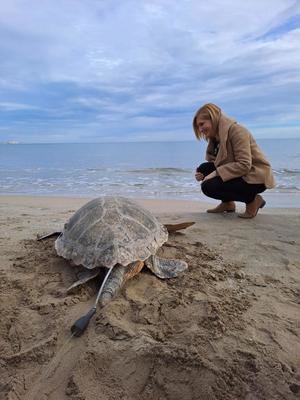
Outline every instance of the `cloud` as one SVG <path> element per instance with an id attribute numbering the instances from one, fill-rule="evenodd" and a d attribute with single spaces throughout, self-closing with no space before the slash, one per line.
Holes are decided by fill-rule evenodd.
<path id="1" fill-rule="evenodd" d="M 145 140 L 156 139 L 176 140 L 193 139 L 191 120 L 195 110 L 204 102 L 212 101 L 218 103 L 226 112 L 249 126 L 265 125 L 267 136 L 277 135 L 276 125 L 299 126 L 300 70 L 300 2 L 292 0 L 272 0 L 272 8 L 268 0 L 254 0 L 246 3 L 233 0 L 212 0 L 206 4 L 195 0 L 185 0 L 175 3 L 170 0 L 125 0 L 121 3 L 90 0 L 83 2 L 79 0 L 46 0 L 42 2 L 35 0 L 12 0 L 0 5 L 0 116 L 5 128 L 1 133 L 1 140 L 15 138 L 20 141 L 102 141 L 110 137 L 114 140 Z M 263 132 L 259 130 L 255 134 L 262 136 Z"/>
<path id="2" fill-rule="evenodd" d="M 37 108 L 28 104 L 13 103 L 7 102 L 0 102 L 0 110 L 7 111 L 13 111 L 28 110 L 32 110 Z"/>

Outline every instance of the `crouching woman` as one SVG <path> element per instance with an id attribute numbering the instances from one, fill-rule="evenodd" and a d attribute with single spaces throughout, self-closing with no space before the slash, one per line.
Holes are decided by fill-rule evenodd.
<path id="1" fill-rule="evenodd" d="M 267 188 L 273 188 L 275 184 L 271 166 L 250 132 L 244 127 L 231 118 L 227 117 L 217 105 L 210 103 L 202 106 L 196 113 L 193 120 L 193 127 L 197 140 L 204 139 L 208 142 L 206 153 L 206 158 L 207 162 L 202 163 L 196 170 L 195 177 L 198 182 L 202 181 L 201 188 L 204 194 L 211 198 L 221 200 L 221 203 L 216 207 L 206 211 L 212 213 L 234 212 L 236 208 L 235 201 L 242 202 L 246 205 L 244 213 L 237 215 L 242 218 L 254 218 L 257 214 L 258 210 L 264 207 L 266 203 L 260 193 L 264 192 Z"/>

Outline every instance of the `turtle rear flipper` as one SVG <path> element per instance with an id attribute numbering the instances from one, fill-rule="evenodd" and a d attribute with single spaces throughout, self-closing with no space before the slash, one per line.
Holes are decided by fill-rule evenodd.
<path id="1" fill-rule="evenodd" d="M 44 235 L 38 235 L 37 237 L 37 241 L 42 241 L 46 239 L 54 237 L 58 237 L 63 232 L 59 231 L 55 231 Z"/>
<path id="2" fill-rule="evenodd" d="M 78 273 L 78 277 L 79 279 L 66 289 L 67 294 L 75 288 L 93 279 L 97 276 L 98 276 L 101 271 L 101 269 L 99 268 L 95 268 L 90 270 L 88 269 L 84 269 Z"/>
<path id="3" fill-rule="evenodd" d="M 126 266 L 123 266 L 119 264 L 115 266 L 112 272 L 107 280 L 106 284 L 104 285 L 102 293 L 100 297 L 100 302 L 101 306 L 105 306 L 119 291 L 122 288 L 126 281 L 130 279 L 139 273 L 142 269 L 144 265 L 143 261 L 138 260 Z"/>
<path id="4" fill-rule="evenodd" d="M 182 272 L 188 268 L 188 264 L 184 261 L 176 259 L 166 259 L 153 255 L 148 258 L 145 262 L 145 265 L 158 277 L 162 279 L 167 279 L 175 277 Z"/>

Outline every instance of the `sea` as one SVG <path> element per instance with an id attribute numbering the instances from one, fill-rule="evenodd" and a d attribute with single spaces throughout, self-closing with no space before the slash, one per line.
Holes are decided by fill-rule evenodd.
<path id="1" fill-rule="evenodd" d="M 0 144 L 0 195 L 56 196 L 73 197 L 95 197 L 103 195 L 119 195 L 128 197 L 154 199 L 207 200 L 201 192 L 199 183 L 195 181 L 194 176 L 195 169 L 204 159 L 206 143 L 202 141 L 170 142 L 90 143 L 58 144 Z M 300 207 L 300 139 L 261 139 L 257 141 L 271 163 L 277 183 L 276 188 L 266 191 L 264 195 L 272 207 Z"/>

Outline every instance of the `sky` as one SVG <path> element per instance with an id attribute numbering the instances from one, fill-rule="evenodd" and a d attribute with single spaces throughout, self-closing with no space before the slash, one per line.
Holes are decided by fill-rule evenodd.
<path id="1" fill-rule="evenodd" d="M 300 137 L 300 0 L 211 0 L 207 1 L 195 0 L 104 0 L 0 0 L 0 142 L 13 141 L 28 143 L 144 141 L 166 141 L 195 140 L 192 125 L 193 114 L 203 103 L 212 102 L 218 104 L 225 113 L 249 128 L 256 138 L 283 138 Z"/>

